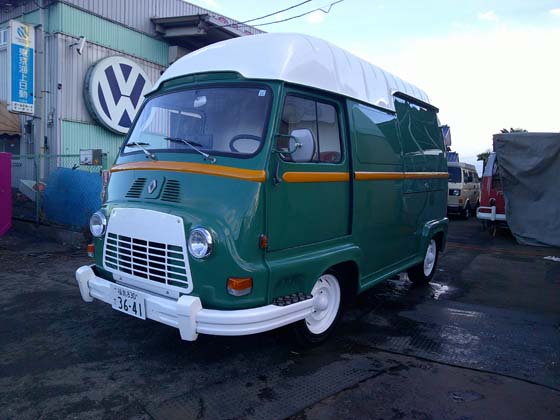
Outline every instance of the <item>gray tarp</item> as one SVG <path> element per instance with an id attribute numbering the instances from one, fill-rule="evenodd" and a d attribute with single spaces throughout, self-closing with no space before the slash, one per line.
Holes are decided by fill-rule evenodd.
<path id="1" fill-rule="evenodd" d="M 506 202 L 506 217 L 509 227 L 519 243 L 530 245 L 560 247 L 560 133 L 507 133 L 493 135 L 494 149 L 496 153 Z"/>

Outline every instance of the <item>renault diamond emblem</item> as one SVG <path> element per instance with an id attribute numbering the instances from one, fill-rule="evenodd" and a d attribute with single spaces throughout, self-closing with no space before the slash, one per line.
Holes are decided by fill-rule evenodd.
<path id="1" fill-rule="evenodd" d="M 157 187 L 157 180 L 155 179 L 153 179 L 150 183 L 148 187 L 148 194 L 152 194 L 154 192 Z"/>

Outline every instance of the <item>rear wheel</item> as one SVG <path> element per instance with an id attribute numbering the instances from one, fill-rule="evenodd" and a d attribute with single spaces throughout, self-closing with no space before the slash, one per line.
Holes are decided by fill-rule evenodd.
<path id="1" fill-rule="evenodd" d="M 319 277 L 314 286 L 311 293 L 313 295 L 314 303 L 313 312 L 304 319 L 294 325 L 294 332 L 299 343 L 306 345 L 320 343 L 327 339 L 335 328 L 342 314 L 342 294 L 339 281 L 336 273 L 328 272 Z"/>
<path id="2" fill-rule="evenodd" d="M 439 253 L 437 242 L 432 238 L 429 243 L 427 248 L 423 262 L 413 267 L 408 270 L 408 276 L 411 282 L 424 285 L 429 283 L 433 277 L 435 273 L 436 268 L 438 259 L 438 251 Z"/>
<path id="3" fill-rule="evenodd" d="M 471 214 L 471 208 L 470 203 L 471 202 L 467 203 L 462 213 L 462 215 L 463 219 L 467 220 L 470 218 Z"/>

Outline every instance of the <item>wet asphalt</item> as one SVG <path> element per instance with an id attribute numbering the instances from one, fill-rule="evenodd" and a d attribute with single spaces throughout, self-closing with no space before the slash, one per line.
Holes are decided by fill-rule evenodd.
<path id="1" fill-rule="evenodd" d="M 149 321 L 144 322 L 116 312 L 101 303 L 83 304 L 72 274 L 77 267 L 89 262 L 83 252 L 14 231 L 0 240 L 0 418 L 123 418 L 146 419 L 202 418 L 348 418 L 397 419 L 560 418 L 560 263 L 545 258 L 560 255 L 560 249 L 519 246 L 508 232 L 499 232 L 494 238 L 480 228 L 476 220 L 451 220 L 448 247 L 440 259 L 437 275 L 428 287 L 414 287 L 404 275 L 380 284 L 351 303 L 335 336 L 321 347 L 306 350 L 294 345 L 288 328 L 254 336 L 232 338 L 203 336 L 195 343 L 181 342 L 177 330 Z"/>

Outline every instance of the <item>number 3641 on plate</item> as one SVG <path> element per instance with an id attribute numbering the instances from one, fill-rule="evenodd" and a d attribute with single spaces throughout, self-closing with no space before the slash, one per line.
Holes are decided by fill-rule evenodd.
<path id="1" fill-rule="evenodd" d="M 145 308 L 145 300 L 142 294 L 130 289 L 117 285 L 112 285 L 113 299 L 112 305 L 113 309 L 120 311 L 141 319 L 146 319 Z"/>

